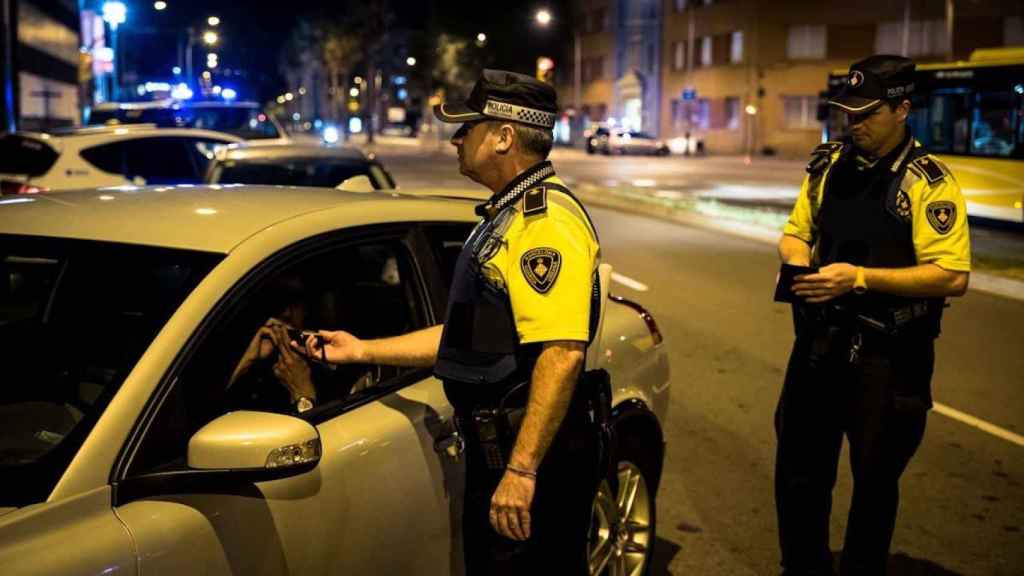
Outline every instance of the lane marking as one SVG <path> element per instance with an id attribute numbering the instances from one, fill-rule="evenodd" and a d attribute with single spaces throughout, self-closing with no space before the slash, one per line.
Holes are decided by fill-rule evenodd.
<path id="1" fill-rule="evenodd" d="M 965 424 L 976 428 L 1002 439 L 1017 445 L 1024 447 L 1024 436 L 1015 433 L 955 409 L 951 407 L 937 402 L 933 402 L 933 407 L 934 411 Z"/>
<path id="2" fill-rule="evenodd" d="M 612 281 L 617 282 L 627 287 L 637 291 L 644 292 L 648 291 L 649 287 L 645 284 L 616 272 L 612 272 L 611 277 Z"/>

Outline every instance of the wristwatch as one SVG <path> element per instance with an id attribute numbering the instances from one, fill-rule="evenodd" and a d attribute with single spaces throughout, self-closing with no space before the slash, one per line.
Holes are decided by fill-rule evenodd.
<path id="1" fill-rule="evenodd" d="M 296 412 L 300 414 L 304 413 L 310 410 L 314 407 L 314 403 L 312 399 L 305 396 L 300 396 L 294 403 L 294 407 Z"/>
<path id="2" fill-rule="evenodd" d="M 859 266 L 857 268 L 856 278 L 854 283 L 853 290 L 856 294 L 862 294 L 867 292 L 868 288 L 865 277 L 865 271 L 863 267 Z"/>

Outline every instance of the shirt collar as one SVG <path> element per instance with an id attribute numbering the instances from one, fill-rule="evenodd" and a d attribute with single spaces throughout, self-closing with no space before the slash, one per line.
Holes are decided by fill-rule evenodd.
<path id="1" fill-rule="evenodd" d="M 497 212 L 514 203 L 528 190 L 544 180 L 556 174 L 550 161 L 541 161 L 526 169 L 504 187 L 500 192 L 496 193 L 485 203 L 477 206 L 476 210 L 477 214 L 489 219 L 493 217 Z"/>
<path id="2" fill-rule="evenodd" d="M 874 169 L 876 166 L 888 168 L 895 173 L 915 144 L 909 129 L 907 129 L 904 138 L 899 145 L 889 152 L 883 158 L 872 159 L 868 157 L 861 151 L 857 150 L 855 156 L 857 170 Z"/>

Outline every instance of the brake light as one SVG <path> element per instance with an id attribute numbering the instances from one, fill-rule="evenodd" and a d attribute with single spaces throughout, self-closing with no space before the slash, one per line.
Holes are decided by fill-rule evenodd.
<path id="1" fill-rule="evenodd" d="M 12 181 L 0 181 L 0 195 L 9 195 L 32 194 L 47 192 L 46 188 L 30 185 L 22 182 Z"/>
<path id="2" fill-rule="evenodd" d="M 632 309 L 638 313 L 651 333 L 655 346 L 660 345 L 663 341 L 663 336 L 653 316 L 641 305 L 635 302 L 619 296 L 609 294 L 609 299 L 626 306 Z"/>

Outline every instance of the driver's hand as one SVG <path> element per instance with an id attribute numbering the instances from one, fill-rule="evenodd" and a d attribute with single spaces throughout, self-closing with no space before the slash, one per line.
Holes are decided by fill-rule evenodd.
<path id="1" fill-rule="evenodd" d="M 365 363 L 365 343 L 350 333 L 343 331 L 331 331 L 319 330 L 317 335 L 309 334 L 304 343 L 290 342 L 292 348 L 312 358 L 325 359 L 329 362 L 336 364 Z M 323 347 L 319 342 L 323 341 Z"/>
<path id="2" fill-rule="evenodd" d="M 278 349 L 278 356 L 273 366 L 273 372 L 281 384 L 289 390 L 293 402 L 301 397 L 316 398 L 316 392 L 312 382 L 311 371 L 308 362 L 289 345 L 286 327 L 280 323 L 270 328 L 273 340 Z"/>
<path id="3" fill-rule="evenodd" d="M 256 361 L 267 358 L 273 354 L 275 347 L 271 328 L 276 325 L 282 325 L 280 321 L 274 318 L 270 318 L 264 325 L 259 328 L 248 345 L 235 370 L 236 375 L 241 375 L 248 371 Z"/>

